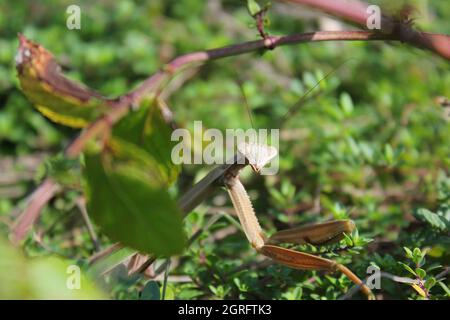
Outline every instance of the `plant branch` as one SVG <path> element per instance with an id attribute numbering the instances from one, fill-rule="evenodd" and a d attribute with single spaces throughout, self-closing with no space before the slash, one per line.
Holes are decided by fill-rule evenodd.
<path id="1" fill-rule="evenodd" d="M 65 155 L 69 158 L 76 158 L 83 150 L 88 141 L 109 131 L 111 126 L 125 116 L 133 105 L 138 105 L 143 98 L 152 93 L 158 92 L 162 84 L 169 79 L 176 73 L 193 64 L 203 63 L 213 60 L 257 51 L 273 49 L 280 46 L 312 42 L 333 41 L 368 41 L 379 40 L 402 41 L 402 37 L 396 34 L 385 34 L 366 31 L 320 31 L 283 36 L 268 36 L 264 39 L 246 42 L 225 47 L 181 55 L 173 60 L 159 71 L 148 78 L 137 88 L 115 100 L 109 113 L 95 121 L 78 136 L 65 150 Z M 40 211 L 53 196 L 58 188 L 57 183 L 48 177 L 33 194 L 32 198 L 16 221 L 11 233 L 12 239 L 16 243 L 22 240 L 38 216 Z M 445 42 L 450 43 L 450 36 L 438 34 L 423 33 L 428 38 L 436 42 Z"/>
<path id="2" fill-rule="evenodd" d="M 46 178 L 36 190 L 32 193 L 27 202 L 25 208 L 21 214 L 16 220 L 11 229 L 11 239 L 13 243 L 16 243 L 24 238 L 28 231 L 31 226 L 32 226 L 39 215 L 42 209 L 53 197 L 60 188 L 56 182 L 50 178 Z"/>
<path id="3" fill-rule="evenodd" d="M 421 32 L 414 29 L 408 22 L 404 22 L 386 15 L 382 15 L 380 23 L 381 30 L 378 30 L 378 33 L 391 35 L 398 40 L 419 48 L 429 50 L 437 54 L 446 59 L 450 59 L 450 39 L 448 36 Z M 344 1 L 332 0 L 281 0 L 279 1 L 294 3 L 314 8 L 331 15 L 339 17 L 347 21 L 358 25 L 364 29 L 367 29 L 367 20 L 369 16 L 367 9 L 370 5 L 362 1 L 356 0 L 348 0 Z"/>
<path id="4" fill-rule="evenodd" d="M 71 158 L 75 157 L 81 153 L 86 142 L 110 127 L 111 123 L 115 123 L 128 112 L 130 106 L 139 104 L 142 99 L 150 93 L 154 92 L 166 81 L 177 72 L 194 63 L 202 63 L 213 60 L 262 50 L 266 50 L 286 45 L 292 45 L 310 42 L 335 41 L 368 41 L 379 40 L 402 41 L 401 37 L 395 34 L 384 34 L 368 31 L 319 31 L 314 32 L 282 36 L 269 36 L 265 39 L 247 42 L 220 48 L 186 54 L 176 58 L 166 65 L 159 71 L 145 80 L 139 87 L 127 94 L 118 98 L 114 104 L 113 110 L 106 115 L 95 122 L 75 140 L 72 143 L 66 150 L 66 155 Z M 442 39 L 450 43 L 450 36 L 441 34 L 421 33 L 437 42 Z"/>

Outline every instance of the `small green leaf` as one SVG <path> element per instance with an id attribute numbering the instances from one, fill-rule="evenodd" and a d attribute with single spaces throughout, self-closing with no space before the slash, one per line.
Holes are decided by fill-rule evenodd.
<path id="1" fill-rule="evenodd" d="M 384 148 L 384 154 L 386 161 L 388 165 L 392 165 L 394 162 L 394 152 L 390 144 L 386 144 Z"/>
<path id="2" fill-rule="evenodd" d="M 344 206 L 339 203 L 336 202 L 329 206 L 329 208 L 331 211 L 333 215 L 333 217 L 337 220 L 346 219 L 350 218 L 349 217 L 347 210 Z"/>
<path id="3" fill-rule="evenodd" d="M 401 262 L 397 262 L 401 265 L 409 272 L 415 276 L 417 276 L 416 272 L 410 267 L 407 265 Z"/>
<path id="4" fill-rule="evenodd" d="M 359 144 L 359 148 L 364 158 L 368 163 L 372 163 L 374 159 L 374 151 L 372 147 L 368 144 L 365 142 L 360 142 Z"/>
<path id="5" fill-rule="evenodd" d="M 369 243 L 373 241 L 373 239 L 362 237 L 358 236 L 360 237 L 354 237 L 353 239 L 355 247 L 363 247 L 367 245 Z"/>
<path id="6" fill-rule="evenodd" d="M 212 285 L 209 285 L 208 287 L 210 290 L 214 295 L 218 295 L 218 291 L 217 288 Z"/>
<path id="7" fill-rule="evenodd" d="M 435 278 L 433 277 L 430 278 L 426 281 L 424 285 L 427 290 L 430 290 L 437 282 Z"/>
<path id="8" fill-rule="evenodd" d="M 421 248 L 415 248 L 413 251 L 413 259 L 414 263 L 418 266 L 422 265 L 422 261 L 425 255 L 425 251 L 423 254 L 422 251 L 419 249 Z"/>
<path id="9" fill-rule="evenodd" d="M 294 288 L 294 289 L 283 294 L 283 297 L 288 300 L 300 300 L 302 297 L 303 291 L 302 287 L 298 286 Z"/>
<path id="10" fill-rule="evenodd" d="M 273 201 L 278 205 L 281 207 L 283 207 L 286 201 L 285 200 L 284 196 L 277 190 L 272 188 L 268 190 L 271 196 Z"/>
<path id="11" fill-rule="evenodd" d="M 358 144 L 353 137 L 351 137 L 351 136 L 347 138 L 347 143 L 350 149 L 353 156 L 358 157 L 360 156 L 361 152 Z"/>
<path id="12" fill-rule="evenodd" d="M 426 275 L 426 271 L 424 269 L 420 268 L 416 268 L 415 271 L 417 275 L 420 279 L 424 279 Z"/>
<path id="13" fill-rule="evenodd" d="M 446 285 L 441 281 L 438 282 L 438 283 L 441 287 L 446 293 L 447 297 L 450 297 L 450 290 L 447 285 Z"/>
<path id="14" fill-rule="evenodd" d="M 404 248 L 404 249 L 408 258 L 412 259 L 413 258 L 413 254 L 411 250 L 409 248 L 405 247 Z"/>
<path id="15" fill-rule="evenodd" d="M 351 247 L 353 246 L 353 241 L 351 237 L 345 233 L 343 233 L 345 242 L 346 244 L 346 246 Z"/>
<path id="16" fill-rule="evenodd" d="M 354 107 L 353 102 L 351 96 L 347 93 L 345 92 L 340 95 L 340 104 L 343 111 L 345 115 L 349 116 L 350 115 L 353 113 Z"/>
<path id="17" fill-rule="evenodd" d="M 432 227 L 441 231 L 446 231 L 450 230 L 450 221 L 446 219 L 446 217 L 442 215 L 439 215 L 430 211 L 424 208 L 420 208 L 414 211 L 414 216 L 418 219 L 429 224 Z"/>
<path id="18" fill-rule="evenodd" d="M 247 0 L 247 7 L 248 11 L 252 17 L 253 17 L 261 11 L 261 8 L 259 4 L 254 0 Z"/>

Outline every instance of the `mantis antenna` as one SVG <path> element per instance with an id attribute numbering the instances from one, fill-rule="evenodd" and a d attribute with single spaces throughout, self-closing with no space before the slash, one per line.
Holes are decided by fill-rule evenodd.
<path id="1" fill-rule="evenodd" d="M 348 58 L 350 59 L 347 59 L 331 70 L 324 76 L 313 86 L 306 91 L 294 104 L 289 107 L 287 112 L 282 116 L 281 120 L 280 127 L 285 123 L 285 121 L 297 111 L 298 111 L 297 106 L 300 106 L 301 103 L 305 101 L 309 94 L 313 91 L 319 86 L 321 82 L 325 80 L 333 74 L 343 66 L 351 60 L 353 60 L 353 58 Z"/>
<path id="2" fill-rule="evenodd" d="M 238 152 L 245 157 L 252 168 L 255 172 L 259 172 L 264 166 L 277 156 L 278 152 L 276 148 L 272 146 L 269 146 L 260 142 L 240 142 L 237 147 Z M 295 107 L 299 105 L 306 100 L 307 96 L 319 86 L 321 82 L 325 80 L 345 64 L 353 58 L 349 58 L 330 71 L 313 86 L 306 91 L 288 110 L 281 118 L 279 126 L 280 127 L 284 124 L 288 117 L 292 116 L 297 109 Z M 252 128 L 255 129 L 254 123 L 251 110 L 243 84 L 237 76 L 236 80 L 244 100 L 244 105 L 246 109 Z"/>
<path id="3" fill-rule="evenodd" d="M 243 141 L 238 144 L 237 149 L 240 155 L 244 156 L 254 171 L 258 172 L 267 164 L 274 158 L 277 156 L 278 152 L 276 148 L 262 143 L 254 142 L 247 142 Z M 255 128 L 252 115 L 245 90 L 243 85 L 241 81 L 237 78 L 238 85 L 240 89 L 245 102 L 244 104 L 253 129 Z"/>

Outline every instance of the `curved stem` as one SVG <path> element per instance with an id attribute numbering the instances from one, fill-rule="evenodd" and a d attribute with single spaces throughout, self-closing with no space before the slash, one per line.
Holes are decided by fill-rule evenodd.
<path id="1" fill-rule="evenodd" d="M 159 91 L 160 86 L 176 72 L 194 63 L 202 63 L 213 60 L 263 50 L 271 50 L 278 46 L 299 44 L 309 42 L 332 41 L 391 40 L 402 41 L 400 36 L 392 34 L 383 34 L 367 31 L 320 31 L 283 36 L 269 36 L 265 39 L 246 42 L 225 47 L 186 54 L 176 58 L 159 71 L 148 78 L 134 90 L 116 99 L 110 112 L 94 122 L 79 135 L 65 150 L 65 155 L 69 158 L 76 158 L 83 150 L 88 141 L 102 134 L 129 112 L 130 106 L 138 104 L 147 94 Z M 40 199 L 33 198 L 17 219 L 19 227 L 15 228 L 12 233 L 16 242 L 22 240 L 33 223 L 37 218 L 42 207 L 54 196 L 57 186 L 56 182 L 46 180 L 36 191 L 46 190 L 45 196 Z M 435 34 L 427 34 L 432 38 L 437 40 L 444 39 L 450 43 L 450 36 Z"/>
<path id="2" fill-rule="evenodd" d="M 450 59 L 450 38 L 445 35 L 433 34 L 419 31 L 413 28 L 409 23 L 400 21 L 387 15 L 380 16 L 380 30 L 377 31 L 381 34 L 390 34 L 392 37 L 416 47 L 429 50 L 437 54 L 446 59 Z M 370 4 L 357 0 L 348 0 L 344 1 L 334 0 L 281 0 L 279 1 L 293 3 L 310 7 L 340 18 L 358 25 L 364 29 L 367 28 L 367 20 L 370 14 L 367 11 Z"/>

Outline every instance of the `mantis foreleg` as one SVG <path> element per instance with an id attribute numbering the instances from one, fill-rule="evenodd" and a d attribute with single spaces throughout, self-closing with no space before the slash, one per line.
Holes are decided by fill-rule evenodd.
<path id="1" fill-rule="evenodd" d="M 350 231 L 354 229 L 354 223 L 350 221 L 337 221 L 324 223 L 317 226 L 310 226 L 279 232 L 270 238 L 267 242 L 260 226 L 248 195 L 238 176 L 239 171 L 235 172 L 230 172 L 225 175 L 224 181 L 236 212 L 248 240 L 257 251 L 272 259 L 277 262 L 296 269 L 313 270 L 323 270 L 332 271 L 339 270 L 355 283 L 361 286 L 361 291 L 371 299 L 374 297 L 370 289 L 352 272 L 346 267 L 331 260 L 305 253 L 269 244 L 280 242 L 304 243 L 308 242 L 325 243 L 335 241 L 342 237 L 344 232 Z"/>

